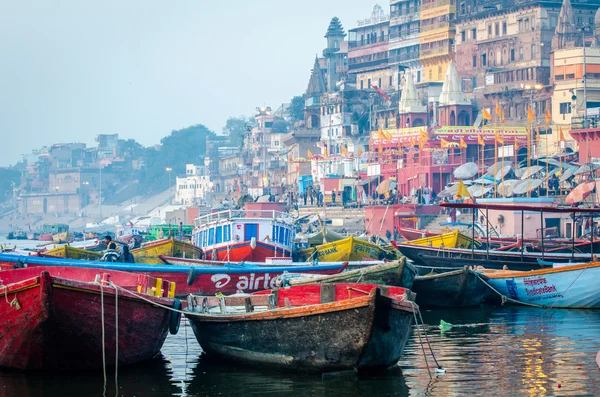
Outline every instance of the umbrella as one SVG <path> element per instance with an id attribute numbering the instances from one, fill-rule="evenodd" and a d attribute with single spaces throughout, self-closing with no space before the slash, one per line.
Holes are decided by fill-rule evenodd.
<path id="1" fill-rule="evenodd" d="M 471 178 L 477 174 L 479 170 L 479 168 L 476 163 L 470 162 L 462 165 L 456 169 L 454 170 L 453 174 L 455 178 L 460 179 L 466 179 Z"/>
<path id="2" fill-rule="evenodd" d="M 509 165 L 504 166 L 506 167 L 500 168 L 499 168 L 495 176 L 496 181 L 497 180 L 501 180 L 510 172 L 511 168 L 511 166 Z"/>
<path id="3" fill-rule="evenodd" d="M 542 184 L 542 180 L 538 179 L 525 179 L 519 181 L 512 186 L 512 192 L 514 195 L 518 195 L 527 193 L 528 191 L 532 191 L 538 188 Z"/>
<path id="4" fill-rule="evenodd" d="M 521 174 L 521 179 L 524 179 L 522 180 L 529 178 L 536 173 L 544 169 L 544 167 L 540 166 L 533 166 L 526 168 L 522 175 Z"/>
<path id="5" fill-rule="evenodd" d="M 574 172 L 569 169 L 567 169 L 562 175 L 560 179 L 560 182 L 563 182 L 567 180 L 573 176 L 574 174 L 572 173 Z"/>
<path id="6" fill-rule="evenodd" d="M 500 169 L 502 168 L 504 162 L 500 161 L 498 162 L 497 162 L 487 168 L 487 173 L 492 176 Z M 504 166 L 505 165 L 510 164 L 509 162 L 505 162 Z"/>
<path id="7" fill-rule="evenodd" d="M 380 183 L 378 187 L 377 188 L 377 193 L 380 194 L 389 195 L 389 192 L 394 189 L 397 185 L 397 182 L 391 179 L 387 179 Z"/>
<path id="8" fill-rule="evenodd" d="M 574 172 L 574 175 L 576 175 L 588 173 L 600 168 L 600 164 L 596 163 L 588 163 L 583 165 Z"/>
<path id="9" fill-rule="evenodd" d="M 513 179 L 509 180 L 506 180 L 499 184 L 497 190 L 498 193 L 505 197 L 509 197 L 513 195 L 512 189 L 514 185 L 521 181 L 518 180 Z"/>
<path id="10" fill-rule="evenodd" d="M 492 185 L 484 186 L 483 193 L 482 192 L 482 186 L 480 185 L 473 185 L 468 188 L 469 195 L 470 193 L 471 197 L 481 197 L 486 194 L 494 188 L 494 186 Z"/>
<path id="11" fill-rule="evenodd" d="M 519 178 L 523 175 L 526 169 L 526 167 L 524 168 L 519 168 L 514 171 L 516 177 Z"/>
<path id="12" fill-rule="evenodd" d="M 593 191 L 596 185 L 595 181 L 587 182 L 582 184 L 578 186 L 569 193 L 565 200 L 565 204 L 573 204 L 581 202 L 585 200 Z"/>
<path id="13" fill-rule="evenodd" d="M 451 186 L 446 189 L 442 190 L 438 195 L 438 197 L 444 198 L 445 197 L 451 197 L 455 195 L 458 191 L 458 184 L 456 184 Z"/>

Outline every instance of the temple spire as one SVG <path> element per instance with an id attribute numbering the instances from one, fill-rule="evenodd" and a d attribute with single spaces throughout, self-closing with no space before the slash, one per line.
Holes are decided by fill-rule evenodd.
<path id="1" fill-rule="evenodd" d="M 472 103 L 466 97 L 460 88 L 459 78 L 454 61 L 450 61 L 443 84 L 441 93 L 439 99 L 439 106 L 458 105 L 469 105 Z"/>
<path id="2" fill-rule="evenodd" d="M 414 83 L 412 72 L 409 68 L 405 74 L 405 83 L 402 91 L 402 95 L 399 104 L 399 113 L 403 114 L 412 113 L 426 113 L 427 111 L 426 106 L 422 105 L 418 97 Z"/>
<path id="3" fill-rule="evenodd" d="M 570 0 L 563 0 L 554 36 L 552 40 L 552 49 L 557 50 L 575 46 L 575 41 L 574 43 L 576 33 L 574 12 Z"/>
<path id="4" fill-rule="evenodd" d="M 320 58 L 316 57 L 312 72 L 309 81 L 306 93 L 307 97 L 319 96 L 327 91 L 327 88 L 323 72 L 320 65 L 319 59 Z"/>

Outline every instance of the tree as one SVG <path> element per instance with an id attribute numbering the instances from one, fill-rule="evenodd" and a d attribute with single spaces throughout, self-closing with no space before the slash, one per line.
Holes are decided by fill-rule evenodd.
<path id="1" fill-rule="evenodd" d="M 133 139 L 129 139 L 125 140 L 120 139 L 118 142 L 118 148 L 119 154 L 124 157 L 135 158 L 141 158 L 145 156 L 147 149 L 142 145 L 138 142 Z"/>
<path id="2" fill-rule="evenodd" d="M 231 117 L 227 119 L 226 124 L 223 128 L 223 134 L 228 137 L 230 142 L 232 146 L 243 147 L 244 136 L 250 131 L 250 129 L 256 125 L 254 118 L 248 117 L 242 115 L 238 117 Z"/>
<path id="3" fill-rule="evenodd" d="M 299 95 L 301 96 L 296 96 L 292 98 L 289 109 L 289 112 L 292 119 L 292 122 L 304 120 L 304 115 L 305 99 L 304 95 Z"/>

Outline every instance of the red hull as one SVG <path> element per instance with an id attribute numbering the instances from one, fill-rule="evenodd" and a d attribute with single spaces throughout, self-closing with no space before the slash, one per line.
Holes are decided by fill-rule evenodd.
<path id="1" fill-rule="evenodd" d="M 229 247 L 225 246 L 220 247 L 212 251 L 205 252 L 206 259 L 211 260 L 235 262 L 247 261 L 250 262 L 265 262 L 267 257 L 291 257 L 291 251 L 287 249 L 283 249 L 272 244 L 263 242 L 257 242 L 256 246 L 253 250 L 249 242 L 242 242 L 240 243 L 231 244 Z M 214 259 L 213 257 L 216 251 L 216 256 Z"/>
<path id="2" fill-rule="evenodd" d="M 102 368 L 101 303 L 100 286 L 90 282 L 102 270 L 92 269 L 48 267 L 33 267 L 0 272 L 0 278 L 8 290 L 8 301 L 18 300 L 18 307 L 3 302 L 0 306 L 0 315 L 3 320 L 0 324 L 0 366 L 26 370 L 86 370 Z M 118 353 L 119 365 L 127 365 L 151 358 L 159 353 L 168 332 L 171 312 L 153 305 L 119 290 L 118 309 Z M 115 296 L 113 288 L 104 287 L 105 350 L 107 366 L 114 366 L 116 341 L 115 328 Z M 142 276 L 111 270 L 107 271 L 115 284 L 131 290 Z M 150 300 L 169 306 L 173 306 L 174 300 L 147 296 Z"/>
<path id="3" fill-rule="evenodd" d="M 431 237 L 439 235 L 441 233 L 438 233 L 430 232 L 426 230 L 422 230 L 406 228 L 399 228 L 399 231 L 402 236 L 408 241 L 419 239 L 426 237 Z"/>

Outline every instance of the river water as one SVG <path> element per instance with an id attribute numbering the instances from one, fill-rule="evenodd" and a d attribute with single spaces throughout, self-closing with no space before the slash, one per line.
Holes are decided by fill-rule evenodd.
<path id="1" fill-rule="evenodd" d="M 488 396 L 600 396 L 600 373 L 594 359 L 600 348 L 600 311 L 584 310 L 545 310 L 533 308 L 507 306 L 454 310 L 423 310 L 425 329 L 438 362 L 446 371 L 437 375 L 431 354 L 425 360 L 417 332 L 413 335 L 398 366 L 378 376 L 354 377 L 323 377 L 313 374 L 282 372 L 266 369 L 235 366 L 214 361 L 204 356 L 189 326 L 184 321 L 178 334 L 167 338 L 160 357 L 138 366 L 118 369 L 118 395 L 128 397 L 187 396 L 287 396 L 456 396 L 465 395 Z M 0 370 L 0 397 L 27 396 L 59 397 L 104 396 L 103 373 L 49 374 L 25 373 Z M 116 396 L 113 370 L 108 375 L 106 396 Z M 445 331 L 440 330 L 440 319 L 455 326 Z M 428 364 L 431 368 L 432 378 L 428 372 Z"/>
<path id="2" fill-rule="evenodd" d="M 476 309 L 423 311 L 425 326 L 438 362 L 446 370 L 445 374 L 429 376 L 418 336 L 415 332 L 398 367 L 378 376 L 352 378 L 336 377 L 323 378 L 317 374 L 287 373 L 264 369 L 235 366 L 213 361 L 203 355 L 188 325 L 183 325 L 177 335 L 168 337 L 160 357 L 145 364 L 119 370 L 118 379 L 119 395 L 129 397 L 188 396 L 277 396 L 457 396 L 461 395 L 496 396 L 600 396 L 600 373 L 595 363 L 595 355 L 600 349 L 600 313 L 596 311 L 572 310 L 547 311 L 531 308 L 503 307 Z M 47 375 L 2 371 L 0 375 L 0 397 L 25 396 L 69 397 L 103 395 L 103 378 L 101 373 L 53 374 Z M 106 396 L 115 396 L 114 372 L 109 370 Z M 439 327 L 441 319 L 456 325 L 444 333 Z M 433 367 L 432 357 L 428 355 L 428 364 Z"/>

